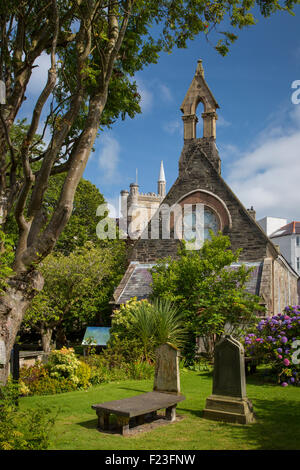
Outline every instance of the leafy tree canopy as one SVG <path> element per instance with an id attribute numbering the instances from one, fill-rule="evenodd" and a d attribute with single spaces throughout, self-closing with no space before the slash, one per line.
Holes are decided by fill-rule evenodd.
<path id="1" fill-rule="evenodd" d="M 230 242 L 229 237 L 222 235 L 215 236 L 211 231 L 211 240 L 206 240 L 200 250 L 186 250 L 184 246 L 179 250 L 178 259 L 167 258 L 160 261 L 152 268 L 153 284 L 153 296 L 166 298 L 173 302 L 185 315 L 188 328 L 192 336 L 202 336 L 206 342 L 207 353 L 212 353 L 215 342 L 225 330 L 225 326 L 235 330 L 254 320 L 255 312 L 265 310 L 259 303 L 260 299 L 244 290 L 252 270 L 242 265 L 234 269 L 229 269 L 230 265 L 237 262 L 240 254 L 240 250 L 233 252 L 230 248 Z"/>
<path id="2" fill-rule="evenodd" d="M 41 270 L 45 280 L 44 289 L 34 299 L 25 316 L 24 325 L 28 328 L 35 328 L 41 333 L 59 328 L 71 334 L 82 329 L 85 325 L 101 322 L 108 325 L 110 321 L 108 315 L 110 310 L 108 304 L 114 288 L 119 281 L 124 271 L 125 255 L 125 247 L 124 242 L 117 241 L 101 246 L 96 246 L 90 241 L 81 247 L 77 247 L 71 254 L 54 253 L 48 256 L 41 265 Z"/>

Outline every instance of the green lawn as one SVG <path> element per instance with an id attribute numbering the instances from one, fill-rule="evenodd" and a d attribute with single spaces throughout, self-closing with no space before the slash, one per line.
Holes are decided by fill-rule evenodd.
<path id="1" fill-rule="evenodd" d="M 252 400 L 257 418 L 257 423 L 250 425 L 243 425 L 220 423 L 203 419 L 202 414 L 206 397 L 211 394 L 212 383 L 211 374 L 188 371 L 181 371 L 181 388 L 186 399 L 177 406 L 178 413 L 185 419 L 130 437 L 125 437 L 115 434 L 106 434 L 98 432 L 96 428 L 97 423 L 95 411 L 90 408 L 92 404 L 131 396 L 152 390 L 152 380 L 142 381 L 130 380 L 93 387 L 86 391 L 71 392 L 57 395 L 28 397 L 20 399 L 20 408 L 50 407 L 57 415 L 55 425 L 51 432 L 51 440 L 50 449 L 61 450 L 170 450 L 211 450 L 292 449 L 300 449 L 300 387 L 284 387 L 262 384 L 254 375 L 248 379 L 247 388 L 248 397 Z"/>

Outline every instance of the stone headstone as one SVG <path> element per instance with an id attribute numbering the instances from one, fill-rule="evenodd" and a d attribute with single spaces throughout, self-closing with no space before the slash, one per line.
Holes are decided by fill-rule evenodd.
<path id="1" fill-rule="evenodd" d="M 250 423 L 254 421 L 253 407 L 251 401 L 247 398 L 246 391 L 245 369 L 244 360 L 244 350 L 242 344 L 228 334 L 216 345 L 214 356 L 213 391 L 212 395 L 207 398 L 203 415 L 205 418 L 244 424 Z"/>
<path id="2" fill-rule="evenodd" d="M 156 350 L 156 361 L 155 368 L 154 385 L 153 390 L 155 391 L 169 393 L 180 394 L 180 386 L 179 363 L 179 350 L 174 346 L 169 343 L 166 343 L 159 346 Z"/>
<path id="3" fill-rule="evenodd" d="M 214 362 L 213 385 L 213 394 L 216 395 L 229 396 L 243 398 L 246 396 L 245 367 L 244 366 L 244 350 L 242 345 L 235 339 L 231 336 L 226 336 L 215 346 Z"/>

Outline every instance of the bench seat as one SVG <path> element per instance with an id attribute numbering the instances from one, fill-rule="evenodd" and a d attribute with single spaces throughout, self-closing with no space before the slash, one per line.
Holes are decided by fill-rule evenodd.
<path id="1" fill-rule="evenodd" d="M 92 405 L 92 409 L 96 411 L 98 418 L 98 427 L 104 430 L 108 429 L 109 423 L 109 415 L 114 413 L 117 417 L 117 422 L 122 434 L 125 435 L 129 433 L 129 422 L 130 418 L 137 418 L 138 424 L 142 424 L 144 421 L 144 415 L 151 413 L 155 413 L 161 409 L 166 409 L 166 418 L 173 422 L 176 418 L 176 409 L 177 403 L 185 400 L 185 396 L 181 395 L 153 391 L 128 398 L 106 402 L 98 404 Z"/>

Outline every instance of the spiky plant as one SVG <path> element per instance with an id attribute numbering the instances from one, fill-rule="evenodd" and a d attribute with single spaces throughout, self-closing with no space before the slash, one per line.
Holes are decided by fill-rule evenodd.
<path id="1" fill-rule="evenodd" d="M 149 353 L 153 348 L 154 343 L 155 345 L 155 328 L 153 310 L 153 306 L 146 301 L 137 303 L 132 310 L 132 330 L 140 339 L 143 344 L 144 356 L 145 360 L 149 360 Z"/>
<path id="2" fill-rule="evenodd" d="M 156 298 L 152 303 L 153 310 L 152 311 L 154 322 L 155 339 L 156 345 L 164 344 L 168 342 L 178 347 L 182 346 L 185 339 L 185 333 L 186 335 L 183 319 L 183 315 L 168 299 L 162 298 Z"/>

